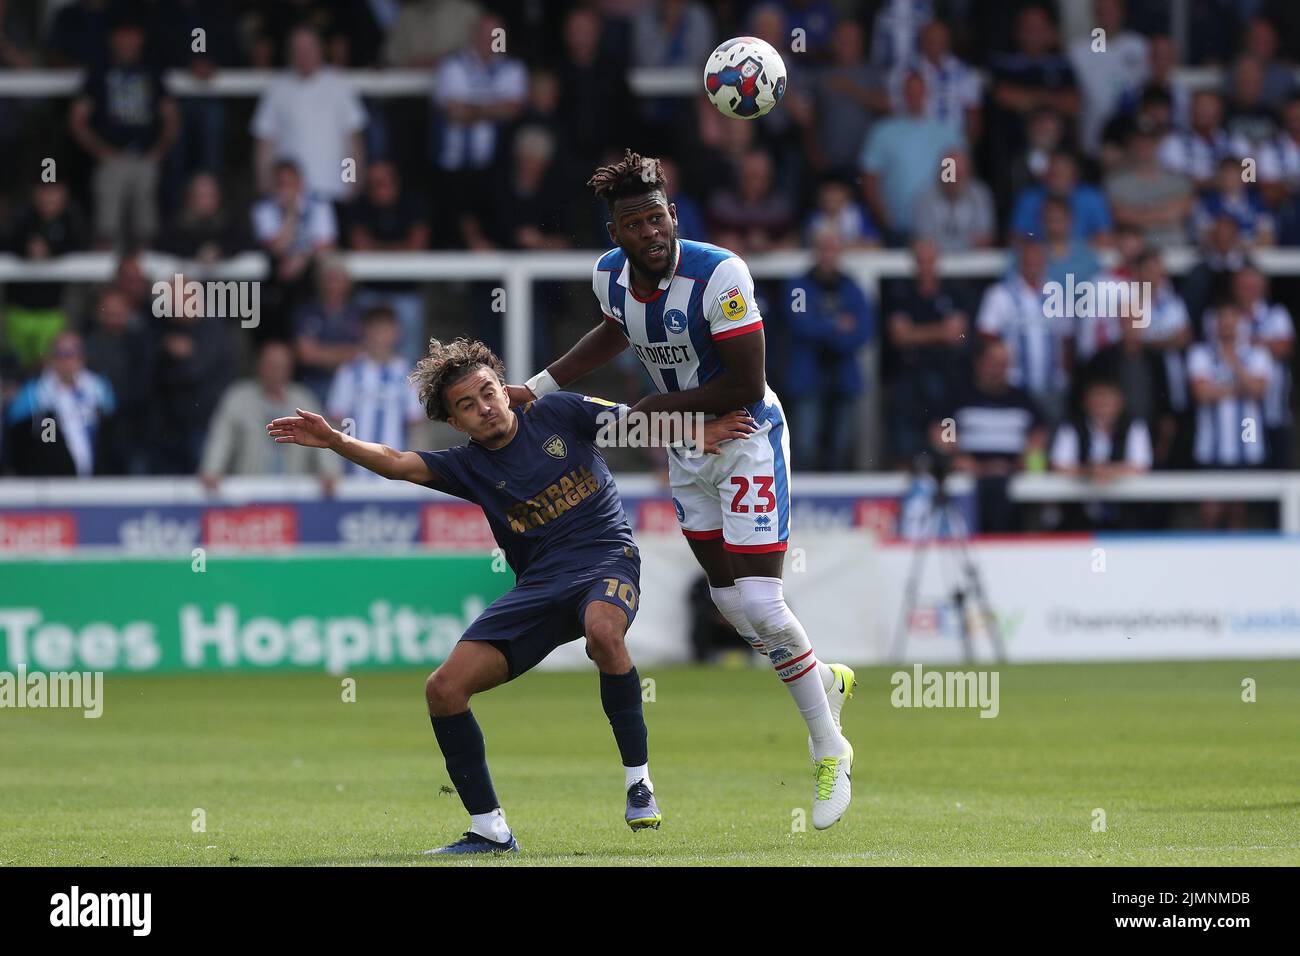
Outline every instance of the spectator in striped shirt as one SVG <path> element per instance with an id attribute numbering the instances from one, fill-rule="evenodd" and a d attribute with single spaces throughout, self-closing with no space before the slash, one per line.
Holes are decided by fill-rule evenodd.
<path id="1" fill-rule="evenodd" d="M 1234 468 L 1263 466 L 1267 458 L 1266 438 L 1263 426 L 1263 406 L 1272 372 L 1272 360 L 1268 352 L 1250 341 L 1248 315 L 1233 299 L 1224 299 L 1214 310 L 1207 341 L 1192 346 L 1188 355 L 1188 370 L 1197 411 L 1195 461 L 1202 467 Z"/>
<path id="2" fill-rule="evenodd" d="M 917 50 L 918 38 L 923 27 L 934 18 L 932 0 L 886 0 L 879 8 L 873 21 L 871 33 L 872 38 L 871 61 L 877 67 L 886 70 L 892 70 L 913 56 Z"/>
<path id="3" fill-rule="evenodd" d="M 1006 344 L 999 340 L 986 340 L 978 347 L 971 382 L 958 389 L 945 415 L 931 424 L 931 444 L 942 454 L 955 455 L 954 466 L 974 476 L 980 532 L 1009 532 L 1019 530 L 1021 514 L 1006 492 L 1011 475 L 1032 465 L 1040 468 L 1046 442 L 1045 423 L 1040 408 L 1025 389 L 1012 385 L 1008 378 L 1012 358 Z"/>
<path id="4" fill-rule="evenodd" d="M 1267 392 L 1272 366 L 1268 351 L 1240 340 L 1239 328 L 1248 318 L 1232 300 L 1225 300 L 1217 307 L 1211 341 L 1193 346 L 1188 353 L 1188 370 L 1197 411 L 1194 450 L 1196 464 L 1204 468 L 1237 469 L 1262 467 L 1267 459 L 1266 433 L 1262 423 L 1262 402 Z M 1225 519 L 1231 529 L 1245 526 L 1245 502 L 1206 501 L 1201 504 L 1201 518 L 1205 528 L 1218 528 Z"/>
<path id="5" fill-rule="evenodd" d="M 1270 207 L 1275 210 L 1278 221 L 1278 240 L 1281 245 L 1300 245 L 1300 96 L 1292 96 L 1281 109 L 1282 129 L 1271 141 L 1263 145 L 1258 156 L 1258 174 L 1261 190 Z"/>
<path id="6" fill-rule="evenodd" d="M 1204 247 L 1217 218 L 1227 215 L 1236 221 L 1241 242 L 1248 248 L 1273 246 L 1274 236 L 1273 219 L 1259 194 L 1243 181 L 1243 167 L 1238 159 L 1226 157 L 1219 161 L 1215 188 L 1204 191 L 1198 201 L 1194 214 L 1194 227 L 1199 243 Z"/>
<path id="7" fill-rule="evenodd" d="M 412 367 L 396 350 L 401 331 L 393 310 L 381 305 L 367 310 L 362 321 L 362 351 L 357 357 L 338 368 L 332 380 L 326 402 L 327 415 L 341 423 L 344 431 L 361 440 L 375 442 L 398 448 L 409 447 L 408 427 L 424 419 L 424 412 L 416 393 L 407 380 Z M 355 464 L 348 464 L 348 475 L 378 478 L 375 474 Z"/>
<path id="8" fill-rule="evenodd" d="M 1227 156 L 1241 155 L 1250 151 L 1239 144 L 1233 144 L 1223 126 L 1224 106 L 1222 96 L 1217 91 L 1204 89 L 1196 92 L 1192 98 L 1190 129 L 1171 132 L 1160 142 L 1157 154 L 1160 165 L 1169 171 L 1189 177 L 1198 190 L 1212 186 L 1219 160 Z"/>
<path id="9" fill-rule="evenodd" d="M 1268 351 L 1272 361 L 1269 389 L 1264 398 L 1263 421 L 1267 439 L 1269 466 L 1278 469 L 1289 468 L 1292 415 L 1291 410 L 1291 367 L 1294 349 L 1295 327 L 1290 311 L 1285 306 L 1269 301 L 1267 278 L 1255 265 L 1248 263 L 1233 275 L 1231 282 L 1232 297 L 1248 319 L 1239 330 L 1239 338 Z"/>
<path id="10" fill-rule="evenodd" d="M 1048 316 L 1046 306 L 1046 248 L 1038 240 L 1027 240 L 1022 247 L 1017 270 L 985 292 L 976 320 L 976 328 L 983 338 L 1001 340 L 1008 348 L 1008 381 L 1014 386 L 1025 389 L 1054 422 L 1060 417 L 1072 365 L 1072 331 L 1069 320 L 1063 316 Z"/>
<path id="11" fill-rule="evenodd" d="M 951 36 L 948 26 L 940 20 L 931 20 L 920 32 L 918 54 L 910 58 L 892 72 L 889 79 L 891 103 L 895 114 L 903 111 L 903 84 L 909 72 L 918 71 L 926 81 L 925 116 L 948 124 L 971 144 L 978 142 L 981 125 L 982 81 L 978 73 L 951 53 Z"/>

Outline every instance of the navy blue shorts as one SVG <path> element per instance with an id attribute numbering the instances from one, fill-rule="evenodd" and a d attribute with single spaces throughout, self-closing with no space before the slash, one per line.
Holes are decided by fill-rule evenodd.
<path id="1" fill-rule="evenodd" d="M 533 668 L 557 647 L 583 636 L 583 621 L 587 606 L 595 600 L 614 604 L 625 612 L 630 627 L 639 604 L 640 557 L 634 550 L 630 556 L 618 555 L 568 576 L 550 576 L 537 580 L 522 581 L 487 607 L 462 635 L 461 640 L 489 641 L 506 655 L 510 681 Z"/>

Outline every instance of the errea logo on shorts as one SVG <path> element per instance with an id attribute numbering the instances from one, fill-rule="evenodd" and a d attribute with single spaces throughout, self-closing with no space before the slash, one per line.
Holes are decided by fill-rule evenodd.
<path id="1" fill-rule="evenodd" d="M 771 523 L 771 517 L 766 514 L 762 514 L 755 517 L 755 523 L 754 530 L 757 532 L 768 532 L 772 530 Z"/>

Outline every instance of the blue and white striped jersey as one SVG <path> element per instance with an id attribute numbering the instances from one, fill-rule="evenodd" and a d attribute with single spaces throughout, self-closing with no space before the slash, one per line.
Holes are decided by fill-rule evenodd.
<path id="1" fill-rule="evenodd" d="M 416 391 L 408 383 L 409 363 L 397 356 L 381 364 L 364 354 L 338 368 L 331 383 L 326 403 L 326 413 L 338 420 L 352 419 L 353 435 L 358 439 L 385 444 L 394 448 L 407 447 L 407 426 L 424 419 L 424 411 Z M 349 474 L 370 477 L 379 476 L 351 462 L 348 469 Z"/>
<path id="2" fill-rule="evenodd" d="M 628 339 L 636 355 L 661 393 L 698 388 L 722 372 L 716 341 L 760 330 L 763 324 L 755 296 L 753 280 L 744 262 L 731 251 L 706 243 L 679 238 L 677 260 L 652 297 L 642 299 L 631 289 L 630 266 L 621 247 L 609 251 L 598 260 L 593 271 L 593 288 L 606 321 L 615 324 Z"/>

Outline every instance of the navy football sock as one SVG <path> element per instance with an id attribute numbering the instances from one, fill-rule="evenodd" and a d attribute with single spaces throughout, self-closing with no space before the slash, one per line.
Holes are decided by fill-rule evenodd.
<path id="1" fill-rule="evenodd" d="M 602 704 L 611 726 L 625 767 L 638 767 L 648 763 L 647 730 L 643 716 L 640 679 L 634 666 L 630 671 L 622 675 L 600 674 L 600 691 Z"/>
<path id="2" fill-rule="evenodd" d="M 486 762 L 484 737 L 470 709 L 462 713 L 443 717 L 430 715 L 431 722 L 438 744 L 443 754 L 448 773 L 466 809 L 471 815 L 487 813 L 499 807 Z"/>

